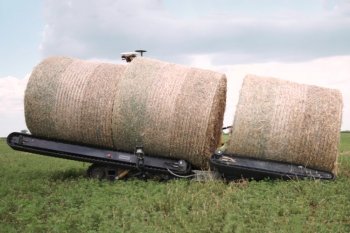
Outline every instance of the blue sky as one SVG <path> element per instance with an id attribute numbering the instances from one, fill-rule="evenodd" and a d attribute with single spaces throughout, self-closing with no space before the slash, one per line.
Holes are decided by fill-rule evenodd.
<path id="1" fill-rule="evenodd" d="M 23 112 L 23 94 L 29 74 L 34 66 L 47 56 L 60 55 L 88 59 L 101 60 L 120 63 L 120 53 L 141 48 L 148 50 L 147 56 L 163 60 L 215 70 L 227 73 L 229 82 L 229 98 L 233 99 L 228 103 L 225 124 L 231 124 L 241 80 L 248 73 L 272 76 L 293 81 L 340 89 L 344 97 L 344 106 L 343 129 L 350 129 L 350 83 L 349 79 L 350 71 L 350 0 L 219 0 L 215 1 L 203 0 L 172 1 L 168 0 L 52 0 L 38 1 L 0 0 L 0 26 L 1 30 L 0 43 L 0 115 L 0 136 L 4 136 L 11 131 L 25 128 Z"/>
<path id="2" fill-rule="evenodd" d="M 22 1 L 14 0 L 12 1 L 0 0 L 0 18 L 1 38 L 0 49 L 2 56 L 0 56 L 0 77 L 9 76 L 24 77 L 33 67 L 40 60 L 41 56 L 39 50 L 44 22 L 43 16 L 42 1 L 32 0 L 34 1 Z"/>

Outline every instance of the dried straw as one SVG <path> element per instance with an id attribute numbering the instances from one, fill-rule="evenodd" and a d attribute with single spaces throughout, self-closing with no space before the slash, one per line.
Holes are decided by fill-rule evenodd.
<path id="1" fill-rule="evenodd" d="M 301 84 L 270 78 L 260 77 L 249 75 L 244 80 L 236 112 L 231 136 L 227 146 L 227 152 L 239 154 L 244 156 L 265 159 L 288 162 L 303 165 L 307 167 L 333 172 L 336 175 L 337 169 L 338 146 L 339 142 L 342 110 L 342 97 L 340 92 L 336 90 Z"/>
<path id="2" fill-rule="evenodd" d="M 57 57 L 51 57 L 46 59 L 36 66 L 31 75 L 26 88 L 24 101 L 25 113 L 25 118 L 28 129 L 34 134 L 44 137 L 51 137 L 56 135 L 56 129 L 54 120 L 52 116 L 54 111 L 54 104 L 57 93 L 59 82 L 61 78 L 61 75 L 73 61 L 71 58 Z"/>
<path id="3" fill-rule="evenodd" d="M 27 126 L 33 135 L 58 139 L 75 142 L 79 142 L 108 147 L 113 147 L 111 123 L 112 121 L 112 110 L 117 85 L 125 69 L 125 66 L 84 61 L 61 57 L 53 57 L 45 60 L 34 69 L 27 86 L 25 98 L 25 113 Z"/>
<path id="4" fill-rule="evenodd" d="M 33 135 L 114 148 L 119 150 L 133 152 L 136 145 L 143 145 L 146 153 L 150 155 L 186 159 L 197 167 L 204 168 L 208 167 L 207 161 L 219 143 L 226 99 L 226 79 L 224 75 L 206 70 L 196 69 L 149 59 L 141 58 L 134 59 L 125 70 L 125 66 L 89 62 L 73 59 L 59 57 L 46 59 L 34 69 L 26 91 L 26 119 L 28 128 Z"/>
<path id="5" fill-rule="evenodd" d="M 219 142 L 226 97 L 226 79 L 224 75 L 210 71 L 185 67 L 180 65 L 172 64 L 144 58 L 136 58 L 128 67 L 123 78 L 120 83 L 114 107 L 113 127 L 114 143 L 115 147 L 123 150 L 130 151 L 137 145 L 143 145 L 146 153 L 156 156 L 161 156 L 186 159 L 196 166 L 203 168 L 207 168 L 208 159 L 215 149 Z"/>

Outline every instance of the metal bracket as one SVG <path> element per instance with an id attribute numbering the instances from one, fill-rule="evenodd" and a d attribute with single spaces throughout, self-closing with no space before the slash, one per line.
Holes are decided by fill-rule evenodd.
<path id="1" fill-rule="evenodd" d="M 136 155 L 137 159 L 136 165 L 139 170 L 142 171 L 144 170 L 144 155 L 143 146 L 137 146 L 136 145 L 134 154 Z"/>

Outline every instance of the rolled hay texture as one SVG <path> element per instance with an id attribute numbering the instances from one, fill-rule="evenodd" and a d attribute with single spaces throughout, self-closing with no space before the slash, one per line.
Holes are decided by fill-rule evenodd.
<path id="1" fill-rule="evenodd" d="M 236 111 L 232 132 L 228 142 L 226 152 L 254 158 L 273 160 L 286 162 L 303 165 L 307 167 L 331 172 L 337 174 L 337 162 L 342 112 L 342 97 L 339 91 L 315 86 L 299 84 L 274 78 L 260 77 L 252 75 L 248 75 L 244 79 Z"/>
<path id="2" fill-rule="evenodd" d="M 113 111 L 113 134 L 114 146 L 123 150 L 132 151 L 136 145 L 143 145 L 146 153 L 158 156 L 184 159 L 203 169 L 208 168 L 208 159 L 215 150 L 219 142 L 220 138 L 226 99 L 226 79 L 225 75 L 211 71 L 187 67 L 145 58 L 136 58 L 129 64 L 124 76 L 119 84 Z"/>
<path id="3" fill-rule="evenodd" d="M 157 156 L 185 159 L 200 168 L 208 168 L 208 159 L 215 150 L 219 142 L 220 138 L 226 99 L 226 77 L 222 74 L 211 71 L 192 68 L 145 58 L 138 58 L 126 66 L 83 61 L 75 59 L 59 57 L 53 57 L 45 60 L 35 68 L 29 80 L 25 95 L 25 115 L 28 128 L 33 135 L 112 148 L 133 153 L 135 146 L 143 145 L 146 154 Z"/>
<path id="4" fill-rule="evenodd" d="M 117 65 L 104 63 L 90 62 L 70 58 L 60 57 L 51 57 L 40 63 L 33 71 L 29 80 L 25 93 L 25 117 L 27 126 L 31 133 L 38 136 L 107 147 L 113 148 L 112 131 L 112 110 L 118 83 L 122 77 L 126 67 L 122 65 Z"/>

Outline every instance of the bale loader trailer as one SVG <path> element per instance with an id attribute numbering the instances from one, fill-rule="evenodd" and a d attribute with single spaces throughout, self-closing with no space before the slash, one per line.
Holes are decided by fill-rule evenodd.
<path id="1" fill-rule="evenodd" d="M 253 159 L 233 154 L 226 154 L 222 151 L 218 150 L 213 154 L 209 160 L 211 171 L 199 171 L 185 160 L 157 157 L 145 154 L 142 145 L 135 147 L 134 153 L 130 153 L 103 148 L 51 139 L 41 138 L 28 134 L 13 132 L 7 138 L 7 142 L 9 146 L 15 150 L 78 161 L 92 163 L 87 172 L 87 175 L 92 178 L 115 180 L 131 177 L 135 177 L 143 179 L 155 178 L 161 180 L 166 180 L 174 178 L 194 178 L 198 180 L 202 180 L 216 178 L 222 178 L 228 180 L 246 178 L 258 180 L 266 178 L 297 179 L 308 178 L 323 179 L 330 180 L 335 178 L 332 173 L 312 169 L 299 165 L 273 161 Z"/>
<path id="2" fill-rule="evenodd" d="M 202 171 L 198 170 L 188 162 L 181 159 L 158 157 L 144 153 L 143 145 L 136 146 L 133 153 L 119 151 L 108 148 L 103 148 L 90 145 L 68 142 L 55 139 L 37 137 L 31 134 L 14 132 L 7 137 L 7 142 L 9 146 L 15 150 L 48 156 L 78 161 L 92 163 L 87 172 L 88 177 L 102 179 L 117 180 L 131 177 L 135 177 L 143 179 L 155 178 L 161 180 L 168 180 L 174 178 L 193 178 L 197 180 L 216 179 L 222 179 L 229 180 L 245 178 L 258 180 L 266 178 L 293 179 L 299 179 L 308 178 L 330 180 L 334 179 L 334 175 L 329 172 L 307 168 L 301 165 L 253 158 L 236 154 L 227 154 L 220 149 L 215 152 L 208 161 L 210 165 L 211 171 Z M 130 62 L 137 56 L 137 52 L 143 54 L 146 50 L 136 50 L 135 52 L 122 54 L 122 59 Z"/>

